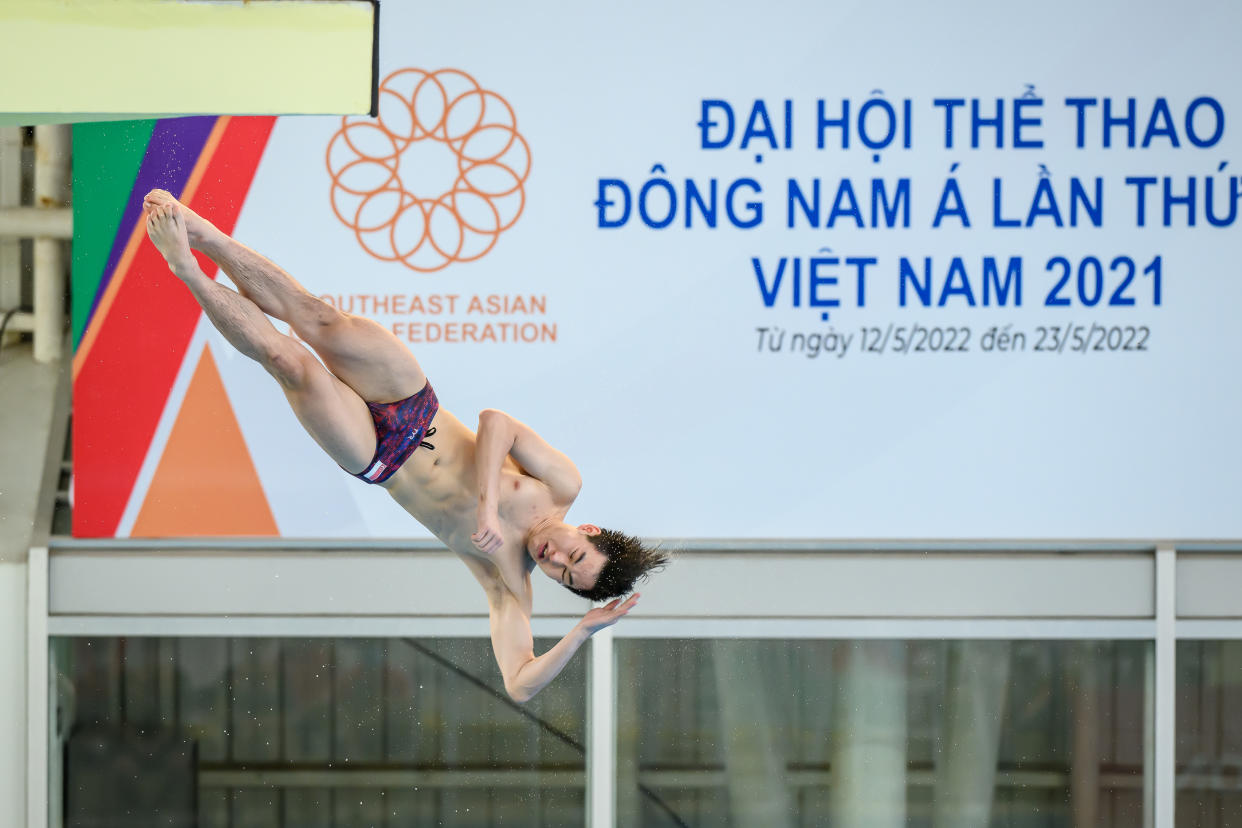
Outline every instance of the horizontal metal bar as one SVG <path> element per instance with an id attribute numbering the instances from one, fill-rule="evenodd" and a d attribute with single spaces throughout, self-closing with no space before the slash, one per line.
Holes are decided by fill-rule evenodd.
<path id="1" fill-rule="evenodd" d="M 1242 792 L 1242 778 L 1236 774 L 1213 773 L 1208 771 L 1179 771 L 1176 776 L 1176 789 L 1183 790 L 1225 792 Z"/>
<path id="2" fill-rule="evenodd" d="M 1237 640 L 1242 639 L 1242 619 L 1237 620 L 1223 619 L 1182 619 L 1177 621 L 1176 628 L 1176 636 L 1178 640 Z"/>
<path id="3" fill-rule="evenodd" d="M 1173 542 L 1171 545 L 1180 553 L 1225 554 L 1242 552 L 1242 541 L 1219 540 L 1210 542 L 1204 541 Z"/>
<path id="4" fill-rule="evenodd" d="M 234 616 L 173 617 L 169 616 L 51 616 L 48 623 L 49 635 L 68 637 L 177 637 L 302 638 L 484 638 L 489 635 L 487 615 L 483 612 L 477 615 L 389 617 L 383 616 L 274 616 L 270 617 Z M 538 638 L 563 637 L 578 620 L 578 616 L 542 615 L 531 620 L 532 633 Z"/>
<path id="5" fill-rule="evenodd" d="M 170 538 L 156 539 L 134 538 L 76 538 L 64 536 L 55 536 L 50 539 L 49 548 L 54 552 L 91 552 L 110 553 L 163 551 L 192 552 L 259 552 L 268 553 L 322 551 L 326 552 L 355 551 L 377 552 L 448 551 L 444 544 L 434 538 L 382 539 L 216 538 Z"/>
<path id="6" fill-rule="evenodd" d="M 981 552 L 1030 552 L 1051 553 L 1074 552 L 1109 553 L 1154 553 L 1155 542 L 1130 539 L 998 539 L 976 538 L 944 539 L 897 538 L 881 539 L 853 538 L 796 539 L 676 538 L 651 538 L 646 541 L 676 552 L 750 552 L 761 551 L 806 552 L 950 552 L 962 551 Z"/>
<path id="7" fill-rule="evenodd" d="M 857 553 L 830 554 L 700 555 L 682 557 L 643 590 L 642 617 L 673 619 L 868 619 L 1152 619 L 1152 560 L 1142 555 L 1015 553 Z M 61 551 L 52 556 L 52 612 L 54 616 L 287 617 L 388 617 L 473 615 L 482 605 L 477 590 L 451 552 L 302 551 Z M 541 614 L 583 614 L 590 605 L 542 577 L 532 580 Z"/>
<path id="8" fill-rule="evenodd" d="M 32 332 L 34 329 L 35 318 L 33 312 L 23 311 L 18 311 L 13 313 L 5 327 L 6 332 Z"/>
<path id="9" fill-rule="evenodd" d="M 73 235 L 73 210 L 69 207 L 28 207 L 0 207 L 0 237 L 72 239 Z"/>
<path id="10" fill-rule="evenodd" d="M 785 553 L 862 552 L 979 552 L 1131 554 L 1154 553 L 1156 542 L 1135 540 L 1030 539 L 840 539 L 644 538 L 644 542 L 677 553 L 781 552 Z M 346 550 L 391 551 L 444 549 L 444 544 L 433 538 L 229 538 L 76 538 L 68 536 L 53 536 L 49 549 L 81 551 L 174 550 L 246 550 L 265 551 Z M 1219 554 L 1242 553 L 1242 540 L 1177 540 L 1171 544 L 1180 552 Z"/>
<path id="11" fill-rule="evenodd" d="M 700 769 L 687 769 L 638 771 L 638 781 L 654 789 L 710 789 L 727 787 L 726 771 L 714 768 Z M 1068 771 L 1051 770 L 1035 771 L 1011 771 L 1001 770 L 996 773 L 996 787 L 1052 790 L 1068 788 L 1070 776 Z M 831 786 L 832 770 L 825 768 L 804 768 L 786 771 L 781 777 L 793 788 L 827 788 Z M 1141 771 L 1136 768 L 1134 772 L 1109 772 L 1100 774 L 1100 788 L 1105 789 L 1141 789 L 1143 779 Z M 932 788 L 936 785 L 935 771 L 918 767 L 906 771 L 905 780 L 908 786 L 918 788 Z"/>
<path id="12" fill-rule="evenodd" d="M 644 542 L 677 553 L 779 552 L 783 553 L 872 552 L 918 553 L 923 552 L 997 552 L 1125 554 L 1154 553 L 1155 542 L 1058 540 L 939 540 L 731 539 L 645 538 Z M 79 538 L 56 536 L 49 541 L 52 551 L 105 551 L 109 552 L 150 550 L 221 551 L 272 551 L 343 550 L 398 551 L 444 549 L 444 545 L 434 538 L 382 539 L 354 538 L 332 539 L 280 538 Z M 1222 542 L 1222 550 L 1242 549 L 1242 542 Z M 1204 544 L 1198 541 L 1195 548 L 1202 549 Z"/>
<path id="13" fill-rule="evenodd" d="M 696 639 L 969 640 L 1152 640 L 1155 628 L 1153 620 L 1081 619 L 916 619 L 658 618 L 631 615 L 611 629 L 617 639 Z M 431 638 L 486 637 L 489 633 L 485 614 L 429 617 L 287 616 L 50 616 L 49 635 L 70 637 L 168 637 Z M 543 616 L 532 618 L 532 630 L 537 637 L 557 637 L 566 634 L 578 616 Z"/>
<path id="14" fill-rule="evenodd" d="M 1151 640 L 1154 636 L 1154 621 L 1146 619 L 1133 620 L 1078 618 L 1063 619 L 923 618 L 813 618 L 758 618 L 746 619 L 724 618 L 652 618 L 630 616 L 613 628 L 617 639 L 730 639 L 943 640 Z"/>
<path id="15" fill-rule="evenodd" d="M 203 768 L 197 773 L 200 788 L 416 788 L 582 788 L 586 782 L 584 771 L 555 768 L 545 770 L 515 769 L 508 770 L 376 768 L 240 769 Z M 642 770 L 637 774 L 639 783 L 657 789 L 714 789 L 727 787 L 726 771 L 718 768 L 690 768 L 670 770 Z M 1053 790 L 1068 788 L 1070 775 L 1068 771 L 1002 771 L 996 774 L 996 787 Z M 1180 789 L 1227 791 L 1242 789 L 1242 780 L 1217 774 L 1195 773 L 1178 775 L 1178 785 Z M 793 788 L 828 788 L 831 784 L 831 770 L 825 768 L 788 770 L 782 777 Z M 1141 790 L 1143 779 L 1141 771 L 1130 772 L 1111 771 L 1100 774 L 1100 788 L 1107 790 Z M 933 788 L 936 781 L 934 770 L 912 769 L 905 776 L 910 787 Z"/>
<path id="16" fill-rule="evenodd" d="M 441 770 L 332 768 L 328 769 L 215 770 L 202 768 L 198 773 L 199 788 L 245 788 L 249 787 L 282 788 L 483 788 L 583 788 L 586 774 L 580 770 L 551 769 L 544 771 L 524 769 L 502 770 Z"/>
<path id="17" fill-rule="evenodd" d="M 721 769 L 680 769 L 674 770 L 639 771 L 638 781 L 654 789 L 685 788 L 711 789 L 727 787 L 725 771 Z M 1011 788 L 1055 790 L 1069 788 L 1070 772 L 1057 770 L 1037 771 L 1002 771 L 996 773 L 996 788 Z M 1181 771 L 1177 776 L 1177 789 L 1183 790 L 1225 792 L 1242 791 L 1242 777 L 1231 774 Z M 1112 771 L 1099 773 L 1099 785 L 1101 790 L 1142 790 L 1144 777 L 1138 767 L 1132 772 Z M 788 771 L 783 777 L 792 788 L 825 788 L 831 785 L 831 771 L 827 769 L 802 769 Z M 906 783 L 912 787 L 929 788 L 935 785 L 935 771 L 919 769 L 906 772 Z"/>

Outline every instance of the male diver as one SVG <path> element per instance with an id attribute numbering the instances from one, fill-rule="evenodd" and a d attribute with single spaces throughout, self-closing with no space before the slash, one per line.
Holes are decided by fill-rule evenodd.
<path id="1" fill-rule="evenodd" d="M 153 190 L 143 199 L 147 233 L 173 273 L 185 283 L 216 329 L 240 352 L 261 364 L 278 381 L 299 421 L 322 449 L 347 472 L 366 482 L 384 487 L 401 506 L 460 557 L 484 589 L 489 607 L 492 648 L 510 697 L 526 702 L 553 679 L 591 634 L 615 623 L 635 606 L 639 594 L 621 600 L 639 578 L 664 564 L 667 556 L 626 535 L 589 524 L 572 526 L 563 521 L 582 484 L 573 462 L 524 424 L 496 409 L 481 412 L 476 434 L 440 405 L 423 371 L 410 350 L 379 323 L 342 312 L 313 296 L 278 266 L 228 236 L 162 190 Z M 534 567 L 576 593 L 594 601 L 614 599 L 587 612 L 571 632 L 541 656 L 533 653 L 531 571 Z M 201 271 L 191 250 L 200 250 L 229 275 L 240 293 L 215 282 Z M 266 315 L 285 321 L 300 340 L 277 331 Z M 302 343 L 312 347 L 322 363 Z"/>

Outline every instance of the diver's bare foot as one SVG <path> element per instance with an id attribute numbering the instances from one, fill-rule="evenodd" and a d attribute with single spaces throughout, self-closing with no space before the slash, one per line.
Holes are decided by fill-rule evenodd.
<path id="1" fill-rule="evenodd" d="M 173 273 L 184 280 L 192 279 L 195 273 L 201 274 L 188 242 L 187 227 L 183 215 L 170 204 L 151 205 L 147 213 L 146 229 L 151 240 L 165 259 Z"/>
<path id="2" fill-rule="evenodd" d="M 218 228 L 178 201 L 166 190 L 154 189 L 144 197 L 143 208 L 148 214 L 154 207 L 164 207 L 180 214 L 184 222 L 188 244 L 193 249 L 202 249 L 203 245 L 208 244 L 217 236 L 221 235 Z"/>

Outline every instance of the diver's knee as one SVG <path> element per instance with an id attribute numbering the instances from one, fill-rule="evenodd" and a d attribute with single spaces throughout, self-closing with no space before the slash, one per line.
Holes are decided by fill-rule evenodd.
<path id="1" fill-rule="evenodd" d="M 291 340 L 284 342 L 275 342 L 264 349 L 263 364 L 267 371 L 287 390 L 300 390 L 307 385 L 313 359 L 310 354 Z"/>

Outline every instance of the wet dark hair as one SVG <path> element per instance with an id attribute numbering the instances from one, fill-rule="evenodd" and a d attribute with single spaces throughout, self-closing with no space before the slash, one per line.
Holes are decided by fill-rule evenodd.
<path id="1" fill-rule="evenodd" d="M 633 590 L 635 582 L 664 567 L 669 561 L 668 555 L 656 548 L 644 546 L 638 538 L 611 529 L 601 529 L 600 534 L 587 537 L 607 558 L 593 586 L 589 589 L 566 587 L 576 594 L 593 601 L 600 601 L 626 595 Z"/>

